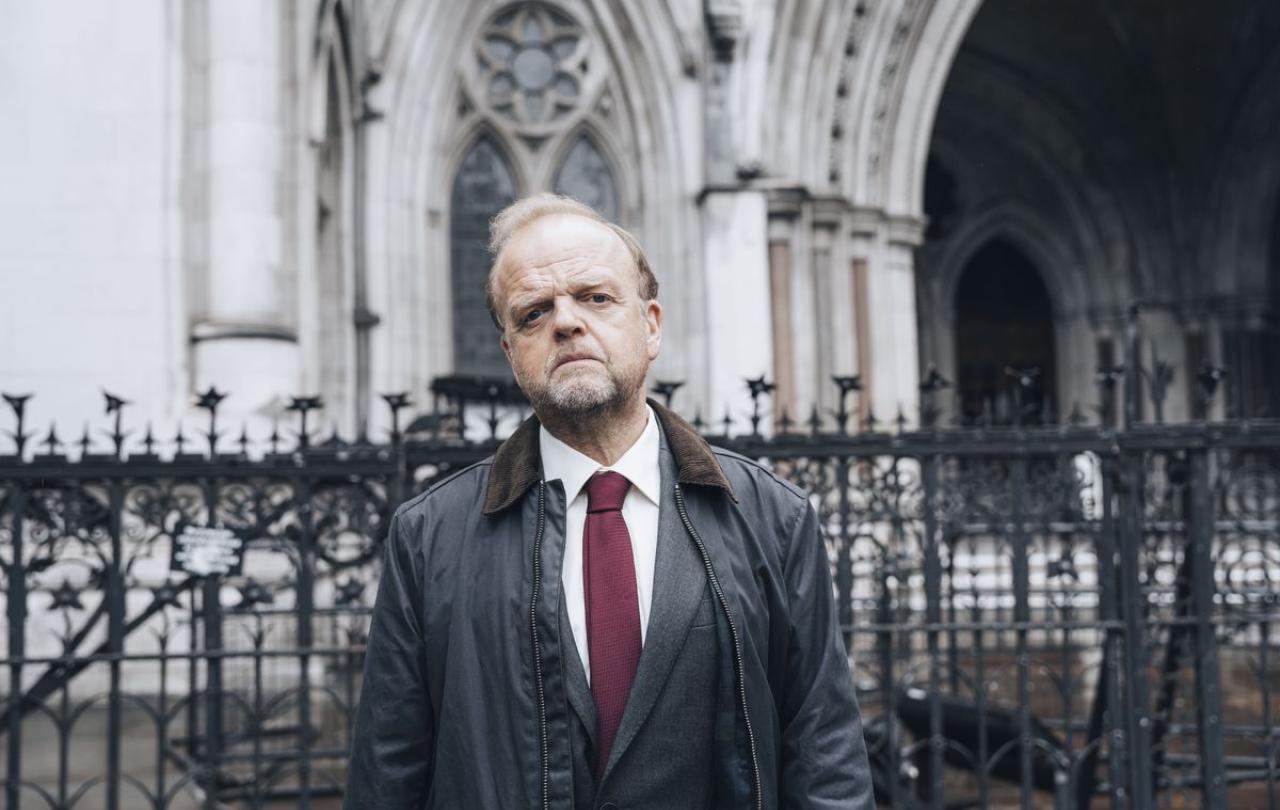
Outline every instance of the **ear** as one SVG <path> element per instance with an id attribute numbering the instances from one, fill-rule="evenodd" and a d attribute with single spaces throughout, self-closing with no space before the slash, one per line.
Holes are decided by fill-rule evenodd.
<path id="1" fill-rule="evenodd" d="M 655 360 L 658 355 L 661 347 L 663 310 L 661 304 L 655 299 L 645 303 L 644 313 L 646 325 L 646 344 L 649 361 Z"/>
<path id="2" fill-rule="evenodd" d="M 510 345 L 505 330 L 504 331 L 500 340 L 500 345 L 508 361 L 514 368 L 514 364 L 512 358 Z"/>

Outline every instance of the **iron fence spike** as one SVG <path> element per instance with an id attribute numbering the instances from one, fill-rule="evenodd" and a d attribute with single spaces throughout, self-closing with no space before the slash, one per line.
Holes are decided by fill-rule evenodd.
<path id="1" fill-rule="evenodd" d="M 651 390 L 656 395 L 663 397 L 664 401 L 663 405 L 669 409 L 672 407 L 672 401 L 676 391 L 684 385 L 684 381 L 656 381 Z"/>
<path id="2" fill-rule="evenodd" d="M 110 414 L 115 413 L 122 409 L 124 406 L 132 403 L 103 389 L 102 392 L 105 402 L 105 413 Z"/>
<path id="3" fill-rule="evenodd" d="M 55 455 L 57 450 L 61 443 L 57 436 L 55 424 L 51 422 L 48 433 L 45 438 L 40 444 L 48 449 L 48 455 Z"/>
<path id="4" fill-rule="evenodd" d="M 81 460 L 88 456 L 92 443 L 90 432 L 89 425 L 86 421 L 80 440 L 78 442 L 81 449 Z"/>
<path id="5" fill-rule="evenodd" d="M 919 611 L 942 610 L 944 617 L 940 626 L 931 620 L 926 627 L 946 642 L 947 622 L 963 628 L 966 623 L 978 633 L 990 628 L 998 644 L 1000 635 L 1018 632 L 1035 646 L 1040 638 L 1049 647 L 1008 651 L 1025 671 L 1042 648 L 1050 651 L 1043 661 L 1053 664 L 1059 643 L 1033 626 L 1039 614 L 1032 612 L 1031 623 L 1018 618 L 1018 611 L 1033 611 L 1038 599 L 1084 593 L 1067 587 L 1088 587 L 1100 593 L 1100 603 L 1128 600 L 1133 603 L 1113 632 L 1122 653 L 1127 635 L 1153 627 L 1164 631 L 1182 621 L 1182 617 L 1147 616 L 1142 607 L 1151 589 L 1143 583 L 1159 581 L 1142 568 L 1150 558 L 1159 566 L 1169 562 L 1151 557 L 1153 550 L 1144 545 L 1144 497 L 1156 498 L 1151 503 L 1162 508 L 1172 498 L 1175 512 L 1183 508 L 1182 491 L 1188 488 L 1194 496 L 1210 495 L 1208 521 L 1199 527 L 1211 541 L 1215 511 L 1241 508 L 1206 485 L 1197 490 L 1181 476 L 1191 475 L 1179 469 L 1166 468 L 1166 482 L 1153 475 L 1141 486 L 1117 490 L 1107 464 L 1149 464 L 1148 456 L 1210 458 L 1213 466 L 1219 453 L 1223 469 L 1205 468 L 1203 483 L 1230 485 L 1236 448 L 1269 448 L 1279 435 L 1266 424 L 1246 420 L 1233 424 L 1229 443 L 1214 444 L 1226 432 L 1193 424 L 1182 434 L 1172 427 L 1159 432 L 1156 439 L 1170 442 L 1184 437 L 1193 443 L 1172 445 L 1177 449 L 1152 451 L 1115 440 L 1124 431 L 1097 429 L 1049 437 L 1049 443 L 1039 444 L 1040 436 L 1029 431 L 1024 435 L 1005 433 L 985 435 L 979 430 L 957 431 L 955 437 L 942 433 L 908 432 L 902 422 L 914 413 L 897 406 L 898 435 L 881 434 L 862 437 L 866 442 L 844 442 L 826 435 L 815 441 L 787 434 L 793 421 L 786 406 L 774 403 L 781 432 L 768 440 L 740 434 L 723 442 L 726 446 L 766 453 L 791 480 L 813 493 L 825 527 L 838 532 L 833 543 L 833 577 L 840 616 L 861 598 L 855 584 L 870 560 L 866 575 L 873 588 L 881 587 L 885 596 L 884 614 L 872 621 L 894 633 L 904 627 L 918 628 Z M 374 486 L 364 486 L 341 474 L 344 469 L 365 474 L 370 467 L 364 458 L 346 469 L 338 465 L 341 460 L 321 454 L 296 459 L 296 465 L 282 466 L 277 458 L 248 464 L 238 459 L 183 459 L 186 465 L 173 465 L 171 479 L 185 486 L 208 480 L 239 477 L 251 481 L 254 488 L 273 495 L 276 482 L 315 481 L 317 468 L 327 477 L 333 469 L 339 472 L 331 479 L 339 489 L 337 498 L 326 500 L 332 491 L 315 491 L 317 497 L 285 498 L 289 503 L 247 504 L 246 509 L 263 509 L 260 527 L 272 526 L 280 544 L 274 551 L 293 550 L 305 542 L 325 542 L 338 522 L 349 518 L 346 528 L 362 535 L 367 555 L 352 562 L 360 576 L 348 575 L 347 559 L 313 569 L 329 579 L 312 591 L 300 572 L 270 583 L 248 578 L 241 600 L 246 612 L 237 615 L 233 606 L 226 616 L 235 618 L 226 627 L 240 626 L 243 620 L 260 621 L 249 634 L 258 649 L 284 634 L 288 645 L 297 640 L 287 635 L 299 616 L 289 613 L 321 607 L 335 617 L 330 644 L 345 637 L 360 645 L 366 613 L 363 602 L 376 574 L 373 553 L 394 503 L 427 486 L 477 453 L 486 455 L 492 448 L 442 435 L 420 444 L 414 442 L 385 466 Z M 100 479 L 134 486 L 141 477 L 136 470 L 94 470 L 91 482 L 50 491 L 50 497 L 62 497 L 68 509 L 62 517 L 73 517 L 82 522 L 73 528 L 99 532 L 112 515 L 104 519 L 97 497 Z M 999 608 L 976 618 L 946 617 L 949 596 L 964 596 L 952 573 L 962 576 L 967 569 L 976 594 L 987 571 L 1000 572 L 984 595 L 998 593 Z M 132 581 L 123 590 L 106 586 L 119 584 L 115 557 L 110 564 L 95 567 L 88 587 L 75 580 L 62 592 L 63 610 L 74 611 L 72 599 L 96 609 L 99 594 L 93 593 L 94 605 L 83 597 L 91 591 L 114 592 L 118 598 L 134 587 L 145 595 L 146 586 Z M 35 584 L 31 588 L 36 608 L 45 609 L 56 587 L 55 557 L 50 543 L 37 542 L 35 556 L 24 556 L 25 569 Z M 934 681 L 949 674 L 958 680 L 968 676 L 962 666 L 949 670 L 947 642 L 925 659 L 920 658 L 923 645 L 886 645 L 884 652 L 894 657 L 891 664 L 924 661 L 923 671 Z M 152 603 L 160 602 L 160 619 L 176 622 L 217 614 L 221 607 L 201 614 L 199 590 L 187 605 L 183 590 L 172 593 L 172 606 L 162 602 L 166 598 L 153 590 Z M 1121 667 L 1144 665 L 1143 655 L 1155 645 L 1144 642 L 1135 644 L 1123 662 L 1103 660 L 1093 694 L 1105 694 L 1113 676 L 1123 685 Z M 1222 643 L 1240 643 L 1242 635 L 1253 632 L 1244 651 L 1271 648 L 1257 643 L 1256 624 L 1247 614 L 1209 628 Z M 1129 705 L 1146 706 L 1144 701 L 1133 702 L 1111 690 L 1112 698 L 1131 701 L 1106 707 L 1111 716 L 1119 716 L 1113 737 L 1105 725 L 1098 737 L 1125 756 L 1134 748 L 1122 725 Z M 992 536 L 1002 541 L 1005 534 L 1011 537 L 1009 548 L 1033 550 L 1012 564 L 1025 566 L 1004 585 L 1003 557 L 995 560 L 983 550 Z M 135 511 L 126 488 L 125 505 L 131 520 L 137 517 L 164 532 L 173 516 L 183 513 L 183 504 L 162 505 L 157 516 Z M 1090 507 L 1100 513 L 1103 507 L 1086 505 L 1087 498 L 1115 498 L 1116 518 L 1114 531 L 1094 532 L 1103 519 L 1101 514 L 1086 515 Z M 222 659 L 222 649 L 211 644 L 180 651 L 196 670 Z M 47 477 L 56 481 L 75 479 L 74 463 L 59 459 Z M 1082 621 L 1080 633 L 1098 633 L 1096 623 L 1083 624 L 1108 610 L 1090 604 L 1087 609 L 1098 612 L 1069 619 L 1064 615 L 1064 622 Z M 910 463 L 904 472 L 898 460 L 928 457 L 942 455 L 936 465 L 919 464 L 920 475 L 913 480 Z M 1095 461 L 1102 471 L 1081 473 L 1079 447 L 1103 456 Z M 1088 520 L 1082 543 L 1071 539 L 1057 524 Z M 1042 420 L 1049 421 L 1063 410 L 1046 399 L 1038 402 Z M 334 421 L 321 422 L 313 413 L 311 426 L 318 433 L 330 427 L 334 438 L 342 439 Z M 292 597 L 303 591 L 316 594 L 317 604 L 299 608 Z M 1168 753 L 1179 738 L 1174 734 L 1154 741 L 1157 752 Z M 813 419 L 818 431 L 833 411 L 814 404 Z M 1278 600 L 1276 593 L 1269 591 L 1250 604 L 1272 609 Z M 261 610 L 252 609 L 282 594 L 289 595 L 288 604 Z M 1014 697 L 1024 717 L 1034 717 L 1028 697 Z M 947 693 L 945 688 L 925 694 L 934 708 Z M 1038 742 L 1034 735 L 1019 737 L 1021 730 L 1014 724 L 1011 741 Z M 1190 666 L 1189 646 L 1178 650 L 1175 660 Z M 972 526 L 973 531 L 958 537 L 947 530 L 952 526 Z M 1075 401 L 1067 420 L 1082 419 L 1080 401 Z M 733 404 L 741 408 L 742 399 L 735 399 L 724 413 L 732 429 Z M 78 664 L 87 659 L 68 646 L 67 658 Z M 148 420 L 143 443 L 150 449 L 154 428 Z M 48 434 L 52 454 L 59 445 L 52 423 Z M 31 498 L 25 507 L 34 511 L 47 508 L 46 504 Z M 1126 551 L 1111 553 L 1102 551 L 1107 542 L 1123 546 Z M 23 705 L 46 705 L 53 691 Z M 897 530 L 922 520 L 924 532 Z M 216 514 L 224 518 L 226 503 L 220 491 Z M 232 590 L 246 578 L 242 576 L 220 583 Z M 242 448 L 248 442 L 247 423 L 242 421 L 240 436 Z M 313 648 L 298 642 L 298 655 L 310 655 Z M 178 660 L 178 650 L 171 658 L 165 655 L 166 643 L 160 643 L 161 659 Z M 1075 750 L 1093 744 L 1077 735 Z M 1013 607 L 1013 622 L 1002 606 L 1006 598 Z M 1151 379 L 1163 374 L 1157 364 L 1148 369 Z M 28 665 L 20 653 L 13 655 L 19 669 Z M 133 534 L 120 538 L 127 543 L 145 539 Z M 1046 471 L 1039 463 L 1046 457 L 1055 465 Z M 1108 577 L 1098 568 L 1104 561 L 1112 569 Z M 1066 635 L 1077 634 L 1073 623 L 1064 625 Z M 27 533 L 15 533 L 13 540 L 26 543 Z M 291 659 L 295 650 L 283 647 L 279 652 Z M 990 401 L 983 406 L 989 419 L 994 406 Z M 194 744 L 202 746 L 207 738 L 196 734 Z M 1193 603 L 1185 599 L 1177 601 L 1178 610 Z M 338 611 L 335 605 L 352 604 L 350 611 Z M 1189 724 L 1186 739 L 1192 739 L 1197 731 Z M 35 478 L 29 471 L 22 470 L 16 477 Z M 1141 430 L 1130 435 L 1140 440 L 1148 434 Z M 856 430 L 861 416 L 855 412 L 852 429 Z M 1165 677 L 1160 684 L 1174 684 L 1177 678 Z M 176 434 L 181 437 L 185 428 L 179 420 Z M 272 432 L 278 440 L 278 422 L 273 421 Z M 977 655 L 996 648 L 978 646 Z M 1063 721 L 1071 723 L 1083 724 L 1078 716 Z M 1075 657 L 1061 669 L 1077 666 Z M 1156 487 L 1164 487 L 1168 492 L 1151 494 Z M 875 413 L 868 413 L 870 424 L 876 425 Z M 152 481 L 143 481 L 141 487 L 154 488 Z M 1202 546 L 1206 553 L 1213 548 L 1210 541 Z M 347 651 L 348 660 L 358 655 L 358 651 Z M 1211 613 L 1193 618 L 1212 620 Z M 302 526 L 316 527 L 312 536 Z M 962 464 L 946 466 L 957 457 Z M 963 413 L 956 394 L 957 414 Z M 140 636 L 150 628 L 140 624 Z M 1240 515 L 1223 514 L 1223 521 Z M 1114 569 L 1129 566 L 1117 576 Z M 895 687 L 896 680 L 880 686 Z M 162 436 L 169 425 L 161 423 Z M 960 644 L 960 655 L 969 655 Z M 56 683 L 56 689 L 65 685 L 65 680 Z M 59 478 L 63 469 L 72 473 Z M 945 523 L 936 522 L 945 513 Z M 1133 558 L 1124 562 L 1124 552 Z M 700 412 L 694 423 L 701 425 Z M 1011 414 L 1001 410 L 1002 419 Z M 133 615 L 117 612 L 131 620 Z M 891 530 L 879 532 L 882 525 Z"/>
<path id="6" fill-rule="evenodd" d="M 24 454 L 26 443 L 30 436 L 24 429 L 25 423 L 25 410 L 26 402 L 33 396 L 29 394 L 23 395 L 6 394 L 2 395 L 14 414 L 16 424 L 14 430 L 9 434 L 15 443 L 15 456 L 21 460 Z"/>

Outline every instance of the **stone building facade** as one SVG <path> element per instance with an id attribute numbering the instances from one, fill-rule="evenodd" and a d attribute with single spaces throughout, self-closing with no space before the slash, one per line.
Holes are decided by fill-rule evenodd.
<path id="1" fill-rule="evenodd" d="M 667 338 L 653 377 L 686 381 L 675 403 L 687 413 L 745 416 L 745 376 L 777 381 L 776 404 L 796 416 L 836 405 L 831 375 L 860 374 L 862 413 L 915 416 L 923 373 L 935 365 L 961 395 L 948 405 L 967 419 L 1008 420 L 1012 369 L 1037 368 L 1032 419 L 1093 405 L 1095 368 L 1120 362 L 1124 314 L 1133 300 L 1144 303 L 1144 365 L 1167 359 L 1180 369 L 1165 416 L 1187 418 L 1192 397 L 1186 371 L 1209 361 L 1230 369 L 1218 416 L 1277 414 L 1280 305 L 1280 61 L 1280 5 L 1252 2 L 928 0 L 133 0 L 107 3 L 61 2 L 11 4 L 0 32 L 0 94 L 9 124 L 0 128 L 0 388 L 36 392 L 29 418 L 79 425 L 99 387 L 124 395 L 161 426 L 189 414 L 192 393 L 211 384 L 233 392 L 223 408 L 256 423 L 272 419 L 288 393 L 320 393 L 327 421 L 349 435 L 386 427 L 379 392 L 408 391 L 421 401 L 433 377 L 504 372 L 481 294 L 485 221 L 508 200 L 538 190 L 560 190 L 592 203 L 640 236 L 662 285 Z"/>

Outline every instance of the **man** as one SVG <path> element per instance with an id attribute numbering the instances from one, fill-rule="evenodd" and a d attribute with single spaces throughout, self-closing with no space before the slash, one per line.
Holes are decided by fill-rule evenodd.
<path id="1" fill-rule="evenodd" d="M 814 512 L 801 492 L 745 457 L 710 447 L 687 423 L 644 395 L 645 372 L 659 353 L 663 312 L 654 277 L 635 239 L 584 205 L 550 194 L 514 203 L 493 222 L 488 302 L 513 371 L 535 412 L 493 455 L 402 505 L 392 523 L 370 634 L 345 802 L 348 810 L 418 808 L 717 808 L 871 808 L 871 782 L 847 657 L 838 631 L 826 552 Z"/>

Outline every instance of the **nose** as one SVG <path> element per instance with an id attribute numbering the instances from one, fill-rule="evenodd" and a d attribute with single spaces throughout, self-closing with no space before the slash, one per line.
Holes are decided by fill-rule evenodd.
<path id="1" fill-rule="evenodd" d="M 552 316 L 554 329 L 557 337 L 566 337 L 581 333 L 584 329 L 584 324 L 579 310 L 577 301 L 571 296 L 563 296 L 556 299 Z"/>

